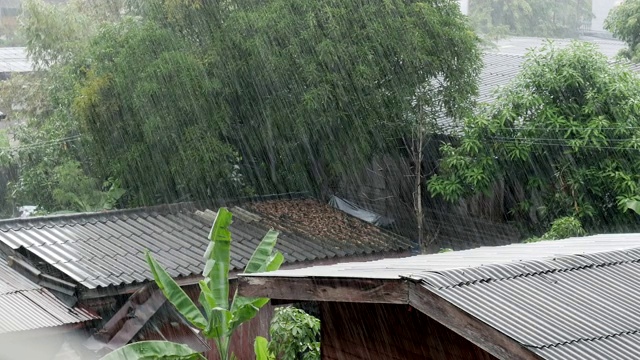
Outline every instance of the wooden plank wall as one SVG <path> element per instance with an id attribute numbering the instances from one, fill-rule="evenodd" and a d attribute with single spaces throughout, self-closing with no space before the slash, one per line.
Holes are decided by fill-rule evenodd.
<path id="1" fill-rule="evenodd" d="M 494 360 L 494 357 L 425 315 L 407 305 L 393 305 L 346 303 L 320 303 L 322 322 L 322 359 L 331 360 L 383 359 L 392 360 L 424 359 L 429 360 L 467 359 Z"/>

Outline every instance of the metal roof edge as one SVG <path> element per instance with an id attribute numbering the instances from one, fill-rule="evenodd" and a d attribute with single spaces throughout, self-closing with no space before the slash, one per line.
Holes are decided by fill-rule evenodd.
<path id="1" fill-rule="evenodd" d="M 198 208 L 199 204 L 198 202 L 182 202 L 180 203 L 163 204 L 146 207 L 142 207 L 123 209 L 93 212 L 83 212 L 67 214 L 37 216 L 24 218 L 16 218 L 0 219 L 0 226 L 5 225 L 19 224 L 40 221 L 44 221 L 69 220 L 89 218 L 103 216 L 109 216 L 147 212 L 148 213 L 152 212 L 167 213 L 177 212 L 181 210 L 194 210 Z"/>
<path id="2" fill-rule="evenodd" d="M 146 212 L 171 213 L 183 210 L 205 210 L 209 206 L 216 207 L 239 205 L 254 202 L 259 202 L 273 200 L 287 200 L 305 198 L 312 198 L 308 192 L 291 193 L 264 195 L 223 199 L 195 201 L 188 201 L 162 204 L 132 208 L 91 212 L 84 212 L 37 216 L 22 218 L 14 218 L 0 219 L 0 226 L 5 225 L 27 223 L 37 221 L 76 219 L 137 213 Z"/>

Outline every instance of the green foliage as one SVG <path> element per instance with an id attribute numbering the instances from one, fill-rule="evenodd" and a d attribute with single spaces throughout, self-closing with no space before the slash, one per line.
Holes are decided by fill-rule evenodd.
<path id="1" fill-rule="evenodd" d="M 590 0 L 565 0 L 561 1 L 553 0 L 469 0 L 469 18 L 474 28 L 480 33 L 491 38 L 499 38 L 507 35 L 553 37 L 574 37 L 578 35 L 580 26 L 589 21 L 593 17 Z"/>
<path id="2" fill-rule="evenodd" d="M 624 203 L 625 209 L 626 210 L 631 210 L 637 214 L 639 214 L 640 216 L 640 201 L 635 199 L 633 200 L 628 200 Z"/>
<path id="3" fill-rule="evenodd" d="M 621 51 L 620 55 L 635 62 L 640 61 L 640 49 L 637 47 L 640 42 L 640 37 L 637 35 L 640 34 L 640 0 L 625 0 L 611 10 L 605 21 L 605 29 L 609 30 L 617 38 L 627 43 L 628 48 Z"/>
<path id="4" fill-rule="evenodd" d="M 526 243 L 536 242 L 550 240 L 557 240 L 587 235 L 585 230 L 584 230 L 580 221 L 574 217 L 563 217 L 553 221 L 550 230 L 548 231 L 540 237 L 535 237 L 525 240 Z"/>
<path id="5" fill-rule="evenodd" d="M 267 339 L 263 337 L 257 336 L 254 342 L 254 351 L 256 356 L 256 360 L 275 360 L 275 356 L 270 353 L 268 347 L 269 344 Z"/>
<path id="6" fill-rule="evenodd" d="M 78 0 L 67 6 L 50 6 L 30 0 L 24 20 L 29 53 L 55 77 L 57 90 L 46 93 L 56 118 L 65 118 L 71 125 L 63 129 L 78 129 L 86 139 L 82 161 L 88 176 L 98 179 L 117 178 L 127 190 L 128 206 L 189 199 L 223 198 L 249 194 L 323 189 L 338 178 L 364 165 L 374 153 L 397 149 L 396 138 L 417 86 L 440 79 L 439 100 L 443 111 L 458 119 L 469 107 L 480 63 L 477 40 L 454 0 L 395 1 L 366 3 L 331 0 L 312 1 L 288 0 L 217 2 L 190 0 L 109 1 L 104 4 L 87 0 Z"/>
<path id="7" fill-rule="evenodd" d="M 453 252 L 454 250 L 450 248 L 441 248 L 438 252 L 438 253 L 442 253 Z"/>
<path id="8" fill-rule="evenodd" d="M 164 341 L 142 341 L 122 347 L 101 358 L 100 360 L 154 360 L 158 359 L 175 360 L 202 360 L 207 359 L 199 353 L 195 352 L 185 345 Z"/>
<path id="9" fill-rule="evenodd" d="M 114 209 L 117 203 L 126 191 L 120 187 L 118 181 L 111 179 L 106 181 L 100 186 L 97 184 L 95 179 L 87 177 L 81 168 L 81 164 L 76 161 L 69 161 L 53 169 L 53 177 L 54 187 L 52 193 L 54 200 L 58 203 L 60 207 L 71 211 L 88 212 L 107 210 Z"/>
<path id="10" fill-rule="evenodd" d="M 91 69 L 82 79 L 73 106 L 74 113 L 86 132 L 93 137 L 96 163 L 101 172 L 122 179 L 123 185 L 136 195 L 138 202 L 149 203 L 160 201 L 172 201 L 192 196 L 203 199 L 239 186 L 232 178 L 233 166 L 238 160 L 238 155 L 224 139 L 227 133 L 226 110 L 214 78 L 208 75 L 203 63 L 186 43 L 170 31 L 150 22 L 140 22 L 133 19 L 126 19 L 116 24 L 104 26 L 93 40 L 90 50 L 92 61 Z"/>
<path id="11" fill-rule="evenodd" d="M 369 156 L 387 145 L 385 127 L 403 122 L 408 106 L 407 100 L 413 96 L 417 87 L 437 78 L 442 78 L 443 107 L 446 112 L 458 116 L 474 91 L 480 55 L 476 37 L 466 23 L 455 1 L 410 1 L 364 2 L 325 0 L 317 1 L 295 0 L 273 0 L 264 2 L 240 1 L 236 10 L 229 12 L 223 46 L 227 73 L 223 80 L 229 96 L 234 118 L 233 124 L 244 129 L 233 133 L 242 136 L 237 142 L 247 144 L 243 151 L 256 162 L 265 164 L 265 178 L 271 178 L 282 190 L 297 188 L 300 184 L 323 185 L 323 181 L 345 173 L 366 162 Z M 253 83 L 248 89 L 240 84 Z"/>
<path id="12" fill-rule="evenodd" d="M 438 174 L 429 180 L 428 187 L 431 193 L 451 201 L 481 193 L 489 193 L 496 182 L 504 183 L 506 193 L 512 196 L 505 199 L 507 208 L 513 218 L 528 224 L 544 225 L 559 217 L 574 216 L 585 223 L 589 231 L 596 229 L 609 230 L 618 226 L 634 226 L 635 220 L 623 211 L 627 200 L 639 199 L 639 174 L 632 169 L 639 169 L 640 130 L 640 82 L 636 75 L 623 65 L 613 65 L 591 45 L 576 42 L 561 50 L 549 43 L 529 54 L 518 77 L 508 86 L 501 90 L 496 101 L 467 121 L 459 145 L 443 145 Z"/>
<path id="13" fill-rule="evenodd" d="M 199 303 L 202 307 L 204 314 L 172 278 L 157 262 L 148 251 L 146 257 L 157 285 L 162 291 L 171 304 L 192 324 L 203 332 L 206 337 L 215 340 L 220 360 L 228 360 L 232 358 L 229 348 L 230 340 L 234 332 L 240 325 L 256 316 L 260 308 L 268 303 L 269 299 L 263 298 L 248 298 L 234 295 L 233 300 L 229 303 L 229 273 L 231 238 L 229 227 L 232 221 L 232 214 L 225 208 L 220 208 L 218 212 L 209 235 L 210 242 L 204 255 L 205 263 L 203 273 L 204 279 L 199 282 L 201 292 L 199 298 Z M 271 229 L 258 246 L 250 259 L 244 273 L 273 271 L 278 269 L 284 260 L 283 255 L 274 249 L 278 233 Z M 126 346 L 138 346 L 134 344 Z"/>
<path id="14" fill-rule="evenodd" d="M 276 354 L 278 359 L 283 360 L 316 360 L 320 359 L 320 320 L 294 307 L 285 307 L 283 308 L 277 308 L 271 323 L 270 330 L 271 341 L 269 344 L 269 350 L 271 354 Z"/>

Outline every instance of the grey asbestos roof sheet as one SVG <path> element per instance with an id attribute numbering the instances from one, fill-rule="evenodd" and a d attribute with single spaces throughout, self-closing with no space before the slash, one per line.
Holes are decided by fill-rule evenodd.
<path id="1" fill-rule="evenodd" d="M 496 92 L 511 82 L 517 76 L 529 50 L 542 46 L 546 39 L 530 37 L 512 37 L 496 41 L 495 46 L 486 50 L 483 59 L 484 66 L 479 76 L 477 102 L 488 104 L 496 100 Z M 588 38 L 581 38 L 580 41 L 596 44 L 599 50 L 613 61 L 616 54 L 627 45 L 622 42 L 608 39 Z M 453 119 L 443 118 L 438 120 L 438 126 L 447 134 L 454 134 L 459 133 L 462 124 L 454 123 Z M 566 39 L 553 39 L 554 46 L 561 48 L 568 46 L 572 40 Z M 630 65 L 631 70 L 640 72 L 640 67 L 636 65 Z"/>
<path id="2" fill-rule="evenodd" d="M 33 64 L 28 58 L 25 48 L 21 47 L 0 47 L 0 73 L 27 72 L 33 71 Z"/>
<path id="3" fill-rule="evenodd" d="M 547 39 L 535 37 L 508 37 L 494 42 L 495 47 L 488 51 L 496 53 L 520 56 L 524 56 L 532 49 L 541 47 Z M 593 37 L 583 37 L 576 40 L 583 42 L 594 44 L 601 53 L 610 58 L 614 58 L 619 52 L 627 46 L 624 42 L 613 39 L 604 39 Z M 556 47 L 563 48 L 567 46 L 571 43 L 572 39 L 550 39 Z"/>
<path id="4" fill-rule="evenodd" d="M 513 339 L 545 359 L 636 359 L 640 358 L 640 289 L 640 234 L 594 235 L 593 236 L 555 241 L 481 248 L 463 251 L 359 263 L 352 263 L 293 270 L 285 270 L 253 276 L 283 277 L 316 277 L 408 279 L 418 282 L 454 305 Z"/>
<path id="5" fill-rule="evenodd" d="M 172 277 L 196 275 L 201 273 L 204 261 L 202 257 L 207 247 L 211 220 L 202 215 L 193 206 L 183 205 L 98 213 L 9 220 L 0 222 L 0 241 L 13 249 L 24 248 L 30 253 L 87 288 L 108 287 L 152 280 L 152 276 L 144 259 L 144 254 L 147 248 L 160 264 L 164 266 Z M 242 270 L 259 242 L 269 229 L 273 227 L 282 232 L 276 247 L 284 254 L 288 263 L 375 253 L 382 253 L 408 250 L 411 245 L 407 239 L 388 233 L 319 202 L 311 200 L 285 200 L 263 203 L 251 211 L 238 207 L 230 208 L 235 217 L 231 229 L 233 238 L 231 270 Z M 326 230 L 320 233 L 315 229 L 314 221 L 320 222 Z M 288 214 L 282 209 L 295 209 L 294 213 Z M 303 217 L 295 222 L 296 213 Z M 335 222 L 341 218 L 345 223 Z"/>
<path id="6" fill-rule="evenodd" d="M 97 319 L 97 316 L 79 307 L 69 308 L 50 292 L 27 279 L 8 266 L 5 259 L 0 256 L 0 335 L 5 333 L 31 330 L 48 327 L 52 327 L 83 322 Z"/>

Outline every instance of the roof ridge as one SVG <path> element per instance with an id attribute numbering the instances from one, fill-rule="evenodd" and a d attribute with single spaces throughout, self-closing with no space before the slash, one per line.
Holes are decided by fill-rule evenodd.
<path id="1" fill-rule="evenodd" d="M 468 286 L 474 285 L 478 283 L 486 283 L 500 281 L 510 280 L 522 277 L 528 277 L 575 271 L 590 268 L 601 268 L 634 263 L 640 263 L 640 257 L 630 260 L 625 260 L 613 261 L 601 263 L 597 263 L 590 259 L 586 259 L 592 263 L 588 264 L 561 268 L 551 268 L 547 270 L 540 270 L 529 272 L 523 272 L 516 275 L 492 278 L 474 279 L 467 281 L 458 281 L 452 285 L 442 286 L 436 286 L 439 290 L 443 290 Z M 529 263 L 530 264 L 542 261 L 554 261 L 559 258 L 565 258 L 571 256 L 578 256 L 584 259 L 586 255 L 608 254 L 618 252 L 627 252 L 640 249 L 640 246 L 638 247 L 621 250 L 604 251 L 585 254 L 575 254 L 558 256 L 547 259 L 533 259 L 501 264 L 490 264 L 464 268 L 453 269 L 434 271 L 436 270 L 428 270 L 421 273 L 437 274 L 443 276 L 448 272 L 460 270 L 467 270 L 483 268 L 487 268 L 490 266 L 520 265 L 525 266 Z M 404 278 L 420 281 L 428 285 L 432 285 L 425 278 L 421 278 L 418 274 L 406 276 Z"/>
<path id="2" fill-rule="evenodd" d="M 311 198 L 307 192 L 264 195 L 241 197 L 231 199 L 221 199 L 210 201 L 187 201 L 129 208 L 112 210 L 58 214 L 28 217 L 26 218 L 14 218 L 0 219 L 0 226 L 4 225 L 26 223 L 37 221 L 74 219 L 92 218 L 102 216 L 106 216 L 146 212 L 173 213 L 186 209 L 193 210 L 201 210 L 209 206 L 217 208 L 224 206 L 240 206 L 243 204 L 254 202 L 261 202 L 273 200 L 287 200 Z"/>
<path id="3" fill-rule="evenodd" d="M 48 221 L 76 219 L 88 219 L 103 216 L 108 216 L 146 212 L 148 213 L 152 212 L 167 213 L 174 213 L 181 210 L 192 209 L 198 209 L 201 205 L 197 202 L 180 202 L 178 203 L 160 204 L 146 207 L 142 207 L 122 209 L 91 212 L 83 212 L 67 214 L 59 214 L 38 216 L 22 218 L 16 218 L 0 219 L 0 226 L 5 225 L 27 223 L 41 221 Z"/>
<path id="4" fill-rule="evenodd" d="M 609 339 L 625 335 L 631 335 L 640 333 L 640 329 L 636 329 L 632 330 L 628 330 L 622 331 L 616 333 L 598 336 L 593 337 L 589 338 L 580 338 L 551 344 L 541 345 L 535 345 L 525 344 L 524 346 L 536 349 L 542 349 L 555 348 L 561 346 L 584 342 L 592 342 Z"/>

